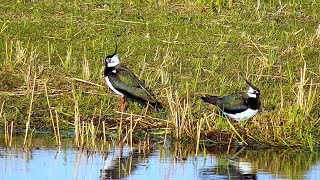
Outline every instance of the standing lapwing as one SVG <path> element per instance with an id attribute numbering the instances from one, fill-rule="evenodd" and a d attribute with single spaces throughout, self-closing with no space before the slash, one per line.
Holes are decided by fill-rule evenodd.
<path id="1" fill-rule="evenodd" d="M 148 104 L 156 108 L 163 108 L 161 104 L 157 100 L 152 92 L 147 88 L 145 84 L 136 77 L 130 70 L 125 67 L 120 65 L 119 57 L 117 53 L 117 45 L 116 50 L 112 55 L 108 55 L 105 59 L 105 67 L 104 74 L 106 82 L 110 89 L 122 97 L 121 102 L 119 109 L 122 112 L 125 108 L 126 98 L 133 100 L 145 105 Z"/>
<path id="2" fill-rule="evenodd" d="M 204 101 L 212 104 L 218 106 L 222 113 L 228 117 L 234 120 L 239 121 L 243 121 L 252 117 L 257 114 L 258 110 L 260 106 L 260 99 L 259 101 L 260 90 L 256 87 L 254 86 L 246 80 L 245 79 L 246 82 L 249 86 L 247 93 L 239 94 L 234 94 L 227 96 L 214 96 L 206 95 L 200 98 Z"/>

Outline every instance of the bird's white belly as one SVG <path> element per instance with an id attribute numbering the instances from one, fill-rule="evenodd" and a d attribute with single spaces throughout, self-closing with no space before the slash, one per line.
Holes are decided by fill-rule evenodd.
<path id="1" fill-rule="evenodd" d="M 105 80 L 109 88 L 117 94 L 123 96 L 123 94 L 114 88 L 109 79 L 107 75 L 105 78 Z"/>
<path id="2" fill-rule="evenodd" d="M 238 121 L 243 121 L 252 117 L 257 114 L 258 110 L 258 109 L 255 110 L 249 109 L 246 110 L 240 113 L 232 114 L 227 113 L 223 112 L 226 115 L 230 118 Z"/>

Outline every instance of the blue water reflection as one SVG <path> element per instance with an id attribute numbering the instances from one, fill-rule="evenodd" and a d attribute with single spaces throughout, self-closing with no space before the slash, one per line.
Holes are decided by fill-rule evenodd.
<path id="1" fill-rule="evenodd" d="M 178 147 L 164 147 L 161 145 L 143 149 L 135 148 L 132 152 L 129 146 L 124 145 L 122 146 L 110 147 L 104 154 L 100 151 L 94 152 L 67 147 L 40 147 L 39 149 L 25 150 L 22 148 L 0 148 L 0 179 L 97 179 L 148 179 L 152 178 L 152 180 L 161 179 L 318 179 L 320 176 L 320 165 L 315 154 L 310 154 L 295 150 L 264 150 L 254 151 L 243 148 L 236 148 L 230 151 L 211 149 L 206 149 L 206 156 L 200 153 L 196 159 L 193 149 L 189 150 L 183 146 Z"/>

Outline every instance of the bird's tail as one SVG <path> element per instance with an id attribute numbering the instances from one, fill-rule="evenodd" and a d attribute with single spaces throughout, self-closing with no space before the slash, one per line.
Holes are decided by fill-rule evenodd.
<path id="1" fill-rule="evenodd" d="M 218 97 L 219 96 L 215 96 L 205 95 L 200 98 L 205 102 L 210 103 L 215 105 L 217 103 Z"/>

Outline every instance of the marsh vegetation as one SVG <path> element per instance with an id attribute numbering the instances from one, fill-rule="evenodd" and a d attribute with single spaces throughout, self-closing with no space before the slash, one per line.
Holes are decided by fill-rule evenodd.
<path id="1" fill-rule="evenodd" d="M 0 106 L 1 128 L 5 134 L 5 139 L 9 146 L 15 133 L 22 130 L 25 135 L 24 145 L 28 146 L 35 131 L 51 131 L 57 144 L 61 144 L 61 138 L 68 136 L 74 137 L 77 146 L 95 146 L 95 141 L 115 139 L 133 144 L 142 140 L 151 140 L 166 143 L 167 139 L 197 141 L 197 150 L 202 143 L 222 143 L 228 145 L 239 142 L 249 145 L 303 147 L 313 151 L 319 146 L 320 132 L 319 123 L 320 101 L 318 88 L 320 80 L 320 28 L 319 24 L 320 4 L 314 0 L 276 1 L 216 1 L 216 4 L 205 1 L 107 1 L 46 1 L 1 1 L 0 8 Z M 107 88 L 103 75 L 104 57 L 113 52 L 115 43 L 119 44 L 120 61 L 128 67 L 152 89 L 158 98 L 167 108 L 162 111 L 153 111 L 134 103 L 129 103 L 125 112 L 117 112 L 120 99 Z M 242 80 L 241 75 L 248 79 L 261 90 L 262 107 L 257 115 L 244 125 L 232 122 L 216 113 L 216 108 L 202 102 L 200 98 L 202 94 L 222 95 L 246 91 L 248 85 Z"/>

